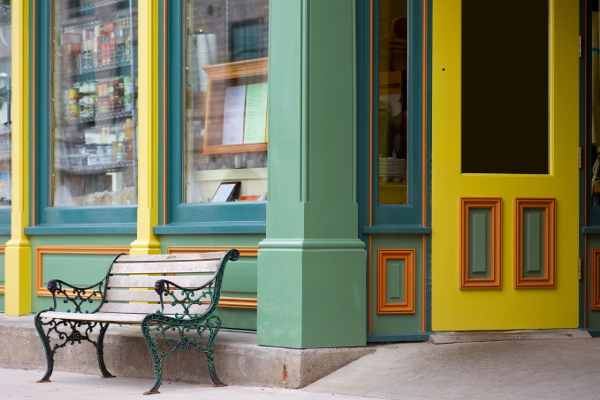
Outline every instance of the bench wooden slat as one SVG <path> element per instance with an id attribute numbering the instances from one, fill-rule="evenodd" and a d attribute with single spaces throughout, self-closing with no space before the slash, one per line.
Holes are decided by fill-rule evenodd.
<path id="1" fill-rule="evenodd" d="M 108 322 L 131 324 L 139 324 L 145 316 L 144 314 L 134 314 L 112 313 L 107 313 L 97 312 L 92 314 L 59 312 L 53 312 L 49 311 L 41 314 L 43 318 L 51 318 L 76 321 L 85 321 Z"/>
<path id="2" fill-rule="evenodd" d="M 105 301 L 146 301 L 155 302 L 160 301 L 159 295 L 153 290 L 108 290 L 106 296 Z M 163 295 L 163 301 L 168 302 L 173 301 L 173 297 Z M 202 295 L 201 291 L 197 292 L 198 297 Z"/>
<path id="3" fill-rule="evenodd" d="M 143 304 L 121 303 L 105 303 L 98 312 L 107 313 L 143 314 L 148 314 L 155 313 L 156 311 L 161 309 L 160 304 Z M 183 306 L 175 306 L 165 305 L 163 313 L 167 315 L 183 314 Z M 196 313 L 199 315 L 205 312 L 209 306 L 207 303 L 202 305 L 194 305 L 189 309 L 192 315 Z"/>
<path id="4" fill-rule="evenodd" d="M 209 261 L 182 262 L 172 263 L 168 262 L 156 263 L 126 263 L 114 264 L 111 270 L 111 274 L 138 274 L 189 273 L 205 273 L 215 272 L 219 264 L 219 260 Z"/>
<path id="5" fill-rule="evenodd" d="M 108 282 L 108 288 L 152 288 L 153 290 L 156 281 L 162 279 L 168 280 L 182 287 L 191 288 L 200 287 L 212 279 L 213 275 L 188 276 L 110 276 Z"/>
<path id="6" fill-rule="evenodd" d="M 146 255 L 124 255 L 119 257 L 115 262 L 115 263 L 151 262 L 162 262 L 167 261 L 167 262 L 190 261 L 216 260 L 220 260 L 226 252 L 212 252 L 208 253 L 201 253 L 179 254 Z"/>

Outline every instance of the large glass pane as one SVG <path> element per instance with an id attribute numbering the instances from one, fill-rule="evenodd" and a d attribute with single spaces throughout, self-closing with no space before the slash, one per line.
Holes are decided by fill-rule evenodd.
<path id="1" fill-rule="evenodd" d="M 462 0 L 462 173 L 473 173 L 549 174 L 549 0 L 506 0 L 499 2 L 475 0 Z"/>
<path id="2" fill-rule="evenodd" d="M 379 204 L 407 204 L 407 190 L 408 124 L 407 116 L 408 100 L 407 96 L 408 60 L 408 33 L 407 0 L 379 0 L 379 30 L 378 34 L 379 46 L 379 80 L 379 96 L 378 119 L 379 128 L 378 137 Z"/>
<path id="3" fill-rule="evenodd" d="M 4 0 L 0 2 L 0 208 L 10 206 L 11 202 L 11 98 L 11 0 Z"/>
<path id="4" fill-rule="evenodd" d="M 268 105 L 267 100 L 268 14 L 269 0 L 187 0 L 185 36 L 185 62 L 186 66 L 184 163 L 184 195 L 186 203 L 200 203 L 230 201 L 265 201 L 267 193 L 267 152 L 268 130 L 267 121 Z"/>
<path id="5" fill-rule="evenodd" d="M 51 130 L 52 146 L 52 167 L 50 203 L 53 207 L 128 205 L 137 204 L 137 0 L 53 0 L 53 66 L 52 74 L 53 117 Z"/>

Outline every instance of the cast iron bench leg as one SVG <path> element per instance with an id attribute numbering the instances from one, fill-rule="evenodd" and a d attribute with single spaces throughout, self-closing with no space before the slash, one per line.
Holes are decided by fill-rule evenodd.
<path id="1" fill-rule="evenodd" d="M 110 324 L 106 323 L 105 325 L 101 324 L 101 329 L 98 337 L 98 341 L 96 345 L 97 356 L 99 365 L 103 378 L 114 378 L 115 376 L 110 373 L 105 366 L 103 348 L 103 342 L 106 331 Z"/>
<path id="2" fill-rule="evenodd" d="M 206 353 L 208 364 L 209 371 L 211 379 L 216 386 L 220 387 L 227 386 L 227 385 L 221 382 L 217 376 L 214 364 L 214 345 L 217 333 L 220 329 L 221 325 L 221 321 L 219 317 L 215 316 L 216 322 L 215 329 L 211 332 L 209 340 L 207 346 Z"/>
<path id="3" fill-rule="evenodd" d="M 147 315 L 143 320 L 141 324 L 142 333 L 150 351 L 154 366 L 155 370 L 155 381 L 153 387 L 149 391 L 144 393 L 144 395 L 156 394 L 160 393 L 158 390 L 161 385 L 162 381 L 162 358 L 158 354 L 158 348 L 157 344 L 151 337 L 149 328 L 149 324 L 154 316 L 155 315 Z"/>
<path id="4" fill-rule="evenodd" d="M 44 376 L 41 380 L 37 381 L 37 383 L 41 383 L 50 382 L 50 376 L 52 375 L 54 362 L 54 351 L 51 350 L 49 340 L 43 329 L 40 316 L 38 312 L 35 317 L 34 321 L 35 323 L 36 329 L 42 341 L 46 356 L 47 360 L 47 369 Z"/>

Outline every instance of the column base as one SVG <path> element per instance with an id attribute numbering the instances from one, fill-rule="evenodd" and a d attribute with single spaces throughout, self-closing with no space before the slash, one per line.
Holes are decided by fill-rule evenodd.
<path id="1" fill-rule="evenodd" d="M 31 257 L 31 242 L 27 239 L 11 240 L 6 243 L 5 254 L 5 315 L 18 316 L 31 314 L 31 298 L 32 294 L 31 273 L 32 268 Z"/>

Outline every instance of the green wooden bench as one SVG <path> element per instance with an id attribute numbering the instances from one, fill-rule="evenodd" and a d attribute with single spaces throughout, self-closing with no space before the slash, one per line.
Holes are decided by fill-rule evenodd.
<path id="1" fill-rule="evenodd" d="M 157 394 L 162 381 L 162 362 L 164 357 L 179 349 L 199 348 L 206 354 L 211 379 L 216 386 L 226 386 L 218 379 L 214 365 L 214 345 L 216 336 L 221 326 L 221 320 L 214 313 L 218 305 L 226 262 L 239 260 L 239 252 L 233 249 L 226 252 L 219 252 L 192 254 L 139 256 L 119 255 L 113 260 L 105 277 L 97 284 L 87 287 L 76 287 L 59 280 L 49 280 L 48 289 L 52 294 L 54 306 L 35 315 L 35 326 L 41 338 L 47 359 L 47 370 L 40 382 L 50 382 L 54 364 L 54 356 L 57 350 L 69 344 L 79 343 L 83 340 L 90 342 L 95 346 L 99 365 L 103 378 L 113 377 L 106 368 L 103 357 L 103 340 L 107 329 L 111 323 L 139 325 L 150 351 L 155 371 L 155 384 L 146 394 Z M 92 303 L 96 299 L 101 299 L 99 306 L 92 312 L 83 311 L 84 305 Z M 161 338 L 166 340 L 169 350 L 158 353 L 158 342 Z M 57 311 L 57 299 L 68 306 L 64 312 Z M 205 331 L 210 337 L 204 345 L 200 340 Z M 167 338 L 167 332 L 178 334 L 179 339 Z M 97 327 L 99 331 L 96 341 L 90 336 Z M 147 276 L 159 274 L 164 276 Z"/>

